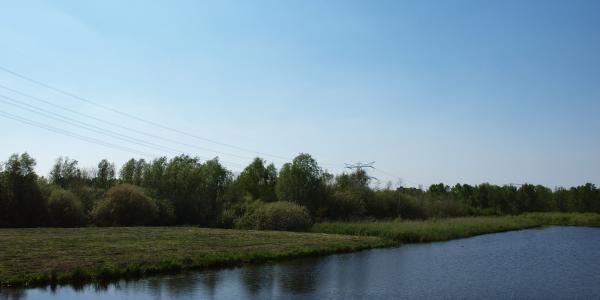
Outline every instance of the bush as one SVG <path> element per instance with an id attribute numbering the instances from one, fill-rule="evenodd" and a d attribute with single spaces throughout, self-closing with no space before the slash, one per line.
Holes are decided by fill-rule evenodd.
<path id="1" fill-rule="evenodd" d="M 467 208 L 461 203 L 455 200 L 446 198 L 442 198 L 438 199 L 432 199 L 428 201 L 427 206 L 427 211 L 428 217 L 440 218 L 457 217 L 469 215 L 468 214 Z"/>
<path id="2" fill-rule="evenodd" d="M 335 219 L 343 219 L 347 220 L 359 218 L 365 214 L 366 210 L 365 201 L 362 199 L 361 194 L 351 191 L 336 191 L 331 198 L 328 209 L 328 217 Z"/>
<path id="3" fill-rule="evenodd" d="M 417 197 L 404 194 L 400 194 L 398 205 L 399 218 L 404 219 L 427 219 L 427 214 L 425 210 L 425 202 L 422 196 L 417 200 Z"/>
<path id="4" fill-rule="evenodd" d="M 294 203 L 283 201 L 278 201 L 259 205 L 256 208 L 247 210 L 243 216 L 235 221 L 235 227 L 238 228 L 262 230 L 273 230 L 296 231 L 307 231 L 313 224 L 307 209 Z"/>
<path id="5" fill-rule="evenodd" d="M 157 207 L 157 217 L 155 225 L 170 225 L 174 224 L 176 220 L 175 213 L 175 208 L 173 204 L 169 201 L 164 199 L 156 199 L 155 203 Z"/>
<path id="6" fill-rule="evenodd" d="M 144 191 L 140 188 L 129 184 L 123 184 L 111 188 L 106 194 L 106 198 L 98 203 L 92 213 L 95 223 L 100 226 L 115 226 L 119 225 L 126 226 L 149 225 L 153 223 L 157 219 L 159 211 L 155 200 L 145 195 Z"/>
<path id="7" fill-rule="evenodd" d="M 399 203 L 401 198 L 400 194 L 395 191 L 391 190 L 381 190 L 373 193 L 373 196 L 366 198 L 367 215 L 374 218 L 379 219 L 391 219 L 395 218 L 399 216 Z"/>
<path id="8" fill-rule="evenodd" d="M 74 194 L 61 188 L 55 188 L 50 194 L 48 202 L 48 212 L 50 224 L 53 226 L 62 227 L 74 227 L 83 225 L 85 221 L 85 216 L 82 204 L 78 197 Z"/>
<path id="9" fill-rule="evenodd" d="M 84 213 L 89 216 L 89 215 L 95 206 L 97 202 L 98 202 L 103 198 L 104 190 L 86 186 L 80 186 L 72 189 L 71 190 L 81 201 Z"/>

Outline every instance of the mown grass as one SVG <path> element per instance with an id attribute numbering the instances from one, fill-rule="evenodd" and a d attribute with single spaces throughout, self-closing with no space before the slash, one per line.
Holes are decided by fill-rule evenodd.
<path id="1" fill-rule="evenodd" d="M 288 258 L 346 252 L 370 248 L 396 245 L 403 243 L 441 241 L 483 234 L 551 225 L 600 226 L 600 214 L 556 213 L 533 213 L 516 216 L 488 217 L 474 217 L 413 221 L 335 222 L 321 223 L 314 225 L 312 233 L 211 229 L 192 227 L 146 227 L 80 228 L 63 229 L 59 228 L 0 229 L 0 286 L 34 286 L 50 284 L 101 282 L 124 278 L 137 278 L 152 274 L 215 267 L 220 267 Z"/>
<path id="2" fill-rule="evenodd" d="M 471 217 L 427 220 L 421 221 L 383 221 L 361 222 L 327 222 L 314 225 L 313 232 L 328 233 L 362 236 L 376 236 L 393 240 L 399 243 L 408 243 L 442 241 L 473 236 L 483 234 L 553 225 L 572 226 L 600 226 L 600 214 L 582 213 L 533 213 L 515 216 L 485 217 Z"/>
<path id="3" fill-rule="evenodd" d="M 228 266 L 251 262 L 259 262 L 286 258 L 344 252 L 389 245 L 385 240 L 375 237 L 364 237 L 309 233 L 209 229 L 193 227 L 130 227 L 126 228 L 74 228 L 70 229 L 50 228 L 15 229 L 0 229 L 0 286 L 27 286 L 112 280 L 119 278 L 135 278 L 151 274 L 212 267 Z"/>

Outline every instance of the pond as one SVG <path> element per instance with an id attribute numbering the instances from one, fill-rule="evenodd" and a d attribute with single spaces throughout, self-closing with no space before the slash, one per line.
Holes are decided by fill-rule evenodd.
<path id="1" fill-rule="evenodd" d="M 82 287 L 62 286 L 51 288 L 0 291 L 0 299 L 388 299 L 392 298 L 425 299 L 600 299 L 600 228 L 572 227 L 549 227 L 541 229 L 533 229 L 485 235 L 452 241 L 423 244 L 405 245 L 397 248 L 377 249 L 345 254 L 218 270 L 211 270 L 168 276 L 153 277 L 135 281 L 120 281 L 103 286 L 87 285 Z"/>

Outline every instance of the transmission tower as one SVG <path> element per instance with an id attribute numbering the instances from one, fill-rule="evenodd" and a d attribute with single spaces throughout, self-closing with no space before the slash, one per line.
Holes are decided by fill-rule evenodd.
<path id="1" fill-rule="evenodd" d="M 375 167 L 373 165 L 375 164 L 374 160 L 373 162 L 365 163 L 358 162 L 353 164 L 345 163 L 346 168 L 353 170 L 356 172 L 363 171 L 367 177 L 369 179 L 373 179 L 379 182 L 379 181 L 376 177 L 368 176 L 366 171 L 363 170 L 366 168 L 375 169 Z"/>

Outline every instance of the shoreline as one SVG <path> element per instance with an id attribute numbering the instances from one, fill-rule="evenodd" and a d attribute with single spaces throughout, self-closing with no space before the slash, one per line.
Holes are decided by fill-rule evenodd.
<path id="1" fill-rule="evenodd" d="M 38 262 L 55 266 L 45 271 L 12 271 L 17 273 L 10 274 L 11 269 L 4 260 L 0 263 L 0 288 L 16 289 L 60 285 L 82 285 L 96 283 L 108 283 L 124 279 L 134 280 L 150 276 L 208 269 L 223 268 L 259 263 L 274 262 L 289 259 L 354 252 L 368 249 L 399 246 L 403 244 L 445 241 L 487 234 L 552 226 L 579 226 L 600 227 L 600 214 L 578 213 L 533 213 L 518 216 L 474 217 L 412 221 L 331 222 L 315 224 L 311 233 L 300 233 L 269 231 L 249 231 L 187 227 L 123 227 L 101 228 L 54 228 L 0 229 L 0 242 L 5 243 L 16 233 L 24 233 L 23 239 L 31 238 L 29 245 L 33 249 L 18 249 L 9 254 L 0 251 L 0 258 L 12 257 L 14 269 L 24 261 L 35 264 L 29 256 L 14 257 L 28 250 L 35 251 L 38 245 L 50 247 L 38 253 L 42 256 Z M 53 238 L 80 241 L 79 248 L 52 246 L 32 238 L 44 239 L 55 234 Z M 115 256 L 125 258 L 138 257 L 138 250 L 153 255 L 171 255 L 163 259 L 154 261 L 132 260 L 109 260 Z M 107 248 L 95 259 L 86 259 L 89 254 L 85 247 L 92 245 Z M 166 248 L 149 250 L 145 247 L 157 247 L 156 242 L 186 249 L 175 253 Z M 52 251 L 70 251 L 66 258 L 52 257 Z M 73 258 L 87 260 L 79 264 L 68 265 L 74 262 Z M 120 236 L 111 243 L 105 239 L 111 239 L 113 234 Z M 187 239 L 191 237 L 198 239 L 197 244 Z M 82 257 L 68 257 L 74 253 Z M 200 252 L 194 247 L 205 247 Z M 140 242 L 137 248 L 131 245 Z M 131 243 L 130 238 L 138 239 Z M 176 238 L 172 235 L 181 235 Z"/>

